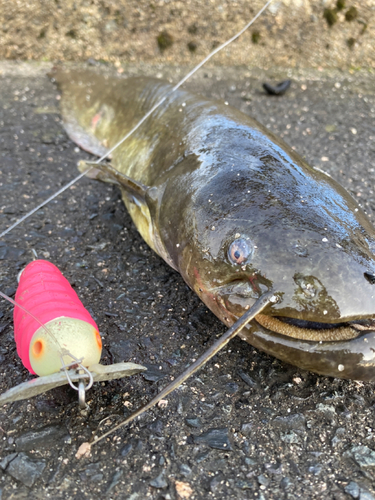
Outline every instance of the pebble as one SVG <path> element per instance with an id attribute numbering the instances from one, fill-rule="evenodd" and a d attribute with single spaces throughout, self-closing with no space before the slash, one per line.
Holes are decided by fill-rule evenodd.
<path id="1" fill-rule="evenodd" d="M 123 470 L 119 470 L 115 472 L 113 476 L 110 484 L 107 490 L 106 491 L 105 495 L 108 495 L 113 488 L 118 484 L 123 474 Z"/>
<path id="2" fill-rule="evenodd" d="M 283 477 L 280 483 L 282 487 L 284 490 L 288 490 L 292 488 L 293 487 L 293 483 L 289 477 L 285 476 L 286 477 Z"/>
<path id="3" fill-rule="evenodd" d="M 323 466 L 320 464 L 316 464 L 308 467 L 308 472 L 309 472 L 317 476 L 318 475 L 322 472 Z"/>
<path id="4" fill-rule="evenodd" d="M 251 433 L 254 427 L 255 426 L 251 423 L 244 423 L 246 424 L 242 424 L 241 429 L 241 434 L 244 436 L 248 437 Z"/>
<path id="5" fill-rule="evenodd" d="M 239 388 L 238 384 L 234 382 L 230 382 L 226 384 L 226 393 L 231 394 L 236 394 L 234 393 L 238 392 Z"/>
<path id="6" fill-rule="evenodd" d="M 249 457 L 246 457 L 245 459 L 245 463 L 248 465 L 253 466 L 258 465 L 257 461 Z"/>
<path id="7" fill-rule="evenodd" d="M 103 479 L 103 475 L 100 471 L 101 467 L 101 463 L 99 461 L 98 463 L 94 463 L 90 464 L 79 474 L 81 481 L 86 482 L 90 481 L 91 482 L 99 482 Z"/>
<path id="8" fill-rule="evenodd" d="M 43 472 L 46 467 L 46 460 L 40 460 L 32 459 L 26 454 L 22 452 L 17 454 L 13 454 L 13 459 L 11 460 L 6 468 L 6 472 L 14 478 L 23 483 L 25 486 L 32 487 L 36 480 L 41 476 Z"/>
<path id="9" fill-rule="evenodd" d="M 352 481 L 344 488 L 345 493 L 349 494 L 350 495 L 354 498 L 356 499 L 359 498 L 360 493 L 360 489 L 358 484 L 356 482 Z"/>
<path id="10" fill-rule="evenodd" d="M 341 428 L 337 428 L 335 435 L 332 439 L 331 443 L 333 447 L 335 447 L 339 445 L 343 441 L 341 437 L 345 435 L 346 431 L 345 428 L 339 427 Z"/>
<path id="11" fill-rule="evenodd" d="M 48 426 L 38 430 L 31 430 L 20 436 L 16 440 L 16 449 L 19 451 L 26 451 L 35 450 L 54 447 L 57 443 L 68 435 L 68 432 L 65 427 L 61 426 Z"/>
<path id="12" fill-rule="evenodd" d="M 299 430 L 304 431 L 306 428 L 306 419 L 303 414 L 297 413 L 299 414 L 293 414 L 285 416 L 280 416 L 276 417 L 273 421 L 273 427 L 285 432 L 289 430 Z"/>
<path id="13" fill-rule="evenodd" d="M 164 425 L 162 421 L 160 420 L 154 420 L 149 426 L 148 424 L 148 429 L 153 433 L 160 437 L 163 435 L 163 429 Z"/>
<path id="14" fill-rule="evenodd" d="M 205 452 L 198 453 L 195 458 L 195 462 L 198 463 L 200 463 L 206 459 L 209 455 L 209 451 L 203 451 Z"/>
<path id="15" fill-rule="evenodd" d="M 236 483 L 237 488 L 241 489 L 242 490 L 253 489 L 254 486 L 252 482 L 248 481 L 240 480 Z"/>
<path id="16" fill-rule="evenodd" d="M 327 405 L 319 403 L 319 404 L 316 405 L 316 410 L 322 412 L 327 419 L 330 420 L 334 420 L 336 416 L 336 411 L 335 407 L 331 405 Z"/>
<path id="17" fill-rule="evenodd" d="M 162 471 L 158 476 L 149 482 L 150 486 L 159 489 L 167 488 L 168 486 L 168 482 L 165 480 L 164 475 L 164 471 Z"/>
<path id="18" fill-rule="evenodd" d="M 194 443 L 199 444 L 205 444 L 212 448 L 227 451 L 231 451 L 232 447 L 229 438 L 228 432 L 228 428 L 212 428 L 198 436 L 193 436 Z"/>
<path id="19" fill-rule="evenodd" d="M 267 487 L 269 485 L 270 481 L 267 477 L 262 474 L 263 475 L 259 475 L 257 478 L 259 484 L 264 486 Z"/>
<path id="20" fill-rule="evenodd" d="M 354 459 L 361 468 L 375 467 L 375 452 L 371 449 L 366 446 L 355 446 L 349 450 L 344 453 L 344 457 L 349 457 Z"/>
<path id="21" fill-rule="evenodd" d="M 259 384 L 249 375 L 243 371 L 239 369 L 237 373 L 243 381 L 250 387 L 254 389 L 258 389 L 259 388 Z"/>
<path id="22" fill-rule="evenodd" d="M 282 474 L 283 469 L 283 465 L 281 462 L 278 462 L 274 463 L 263 464 L 268 473 L 278 475 Z"/>
<path id="23" fill-rule="evenodd" d="M 281 436 L 281 440 L 286 443 L 291 444 L 299 444 L 301 441 L 300 437 L 293 431 L 288 432 L 290 433 L 282 434 Z"/>
<path id="24" fill-rule="evenodd" d="M 188 426 L 194 428 L 200 428 L 202 424 L 201 425 L 201 421 L 199 417 L 194 417 L 196 418 L 186 418 L 185 421 Z"/>
<path id="25" fill-rule="evenodd" d="M 120 454 L 122 457 L 126 457 L 131 452 L 133 448 L 133 444 L 130 442 L 128 443 L 126 443 L 124 447 L 121 449 Z"/>
<path id="26" fill-rule="evenodd" d="M 210 485 L 210 490 L 214 493 L 217 491 L 220 485 L 221 484 L 225 481 L 225 477 L 222 472 L 219 471 L 217 475 L 211 480 Z"/>
<path id="27" fill-rule="evenodd" d="M 361 488 L 360 493 L 359 500 L 375 500 L 374 494 L 373 496 L 369 491 L 368 491 Z"/>
<path id="28" fill-rule="evenodd" d="M 187 476 L 191 475 L 192 471 L 192 469 L 186 464 L 181 464 L 180 467 L 180 472 L 183 476 L 187 477 Z"/>
<path id="29" fill-rule="evenodd" d="M 158 381 L 163 379 L 166 375 L 167 374 L 159 369 L 159 365 L 151 365 L 143 363 L 143 365 L 147 368 L 146 372 L 142 373 L 143 378 L 148 381 L 154 382 L 158 382 Z"/>

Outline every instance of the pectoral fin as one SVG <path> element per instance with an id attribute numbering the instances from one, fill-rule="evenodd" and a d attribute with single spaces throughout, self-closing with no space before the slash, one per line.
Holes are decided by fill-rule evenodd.
<path id="1" fill-rule="evenodd" d="M 78 164 L 78 168 L 81 173 L 87 171 L 87 177 L 106 182 L 114 183 L 122 187 L 125 191 L 131 195 L 139 197 L 141 200 L 145 200 L 146 193 L 149 187 L 129 177 L 115 169 L 110 163 L 104 162 L 100 163 L 81 160 Z"/>
<path id="2" fill-rule="evenodd" d="M 158 219 L 160 202 L 163 192 L 163 188 L 147 186 L 140 182 L 135 180 L 120 172 L 108 163 L 101 163 L 81 161 L 78 166 L 79 170 L 83 172 L 91 167 L 93 168 L 88 172 L 88 176 L 106 182 L 111 182 L 120 186 L 123 200 L 139 232 L 148 245 L 172 267 L 177 269 L 161 240 L 158 228 Z"/>

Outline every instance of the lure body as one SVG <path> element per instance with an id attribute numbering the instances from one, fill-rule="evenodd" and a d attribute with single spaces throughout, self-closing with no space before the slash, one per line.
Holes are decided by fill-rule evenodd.
<path id="1" fill-rule="evenodd" d="M 269 306 L 263 313 L 267 321 L 260 315 L 239 335 L 251 344 L 287 362 L 325 375 L 375 381 L 375 332 L 371 325 L 375 314 L 375 231 L 370 221 L 353 198 L 329 176 L 312 168 L 287 145 L 250 117 L 231 107 L 179 89 L 169 96 L 135 133 L 112 153 L 112 166 L 100 165 L 90 176 L 120 184 L 124 202 L 143 238 L 170 265 L 180 273 L 186 282 L 224 323 L 230 327 L 264 292 L 271 291 L 279 295 L 280 301 Z M 83 148 L 100 156 L 118 142 L 172 87 L 168 83 L 148 78 L 117 79 L 98 75 L 88 71 L 53 74 L 63 93 L 61 104 L 65 127 L 71 138 Z"/>
<path id="2" fill-rule="evenodd" d="M 15 298 L 16 302 L 32 313 L 40 322 L 36 321 L 33 317 L 19 307 L 15 306 L 14 311 L 14 332 L 18 353 L 24 365 L 30 372 L 41 376 L 60 371 L 62 364 L 60 356 L 64 354 L 63 358 L 65 363 L 72 363 L 72 358 L 65 353 L 70 352 L 78 359 L 83 358 L 83 366 L 89 366 L 99 362 L 101 354 L 101 340 L 97 325 L 88 312 L 69 283 L 56 266 L 45 260 L 36 260 L 27 265 L 21 274 Z M 46 326 L 47 332 L 40 323 Z"/>

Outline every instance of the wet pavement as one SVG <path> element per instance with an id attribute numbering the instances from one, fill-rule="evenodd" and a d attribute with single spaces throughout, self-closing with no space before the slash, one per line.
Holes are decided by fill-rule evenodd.
<path id="1" fill-rule="evenodd" d="M 83 179 L 0 241 L 0 275 L 2 292 L 14 297 L 17 274 L 36 254 L 57 264 L 99 324 L 104 344 L 102 363 L 132 361 L 148 367 L 146 374 L 95 385 L 87 395 L 89 409 L 80 412 L 75 391 L 64 386 L 30 400 L 6 405 L 1 410 L 0 499 L 66 498 L 173 499 L 267 499 L 294 498 L 375 499 L 374 384 L 321 377 L 280 362 L 236 339 L 162 404 L 92 448 L 92 456 L 78 460 L 74 457 L 81 443 L 103 433 L 153 396 L 194 359 L 226 328 L 211 314 L 177 274 L 144 244 L 125 210 L 116 187 Z M 374 219 L 375 215 L 375 85 L 372 73 L 262 71 L 230 68 L 204 69 L 186 86 L 192 90 L 225 100 L 256 118 L 301 153 L 309 163 L 328 172 L 351 192 Z M 0 68 L 0 232 L 77 175 L 76 161 L 91 157 L 78 149 L 65 135 L 58 112 L 58 92 L 45 75 L 46 66 L 4 63 Z M 12 307 L 2 301 L 0 312 L 0 392 L 31 378 L 18 359 L 13 338 Z M 124 74 L 150 74 L 178 80 L 187 69 L 158 66 L 126 67 Z M 262 81 L 276 82 L 291 76 L 292 88 L 282 97 L 267 96 L 262 90 Z"/>

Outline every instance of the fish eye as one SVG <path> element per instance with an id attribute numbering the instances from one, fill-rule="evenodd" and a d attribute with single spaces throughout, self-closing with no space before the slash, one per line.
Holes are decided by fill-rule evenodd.
<path id="1" fill-rule="evenodd" d="M 228 252 L 228 256 L 230 261 L 235 264 L 241 265 L 247 261 L 252 252 L 252 247 L 244 238 L 240 238 L 233 241 L 230 246 Z"/>

